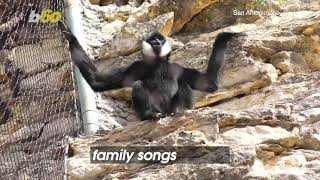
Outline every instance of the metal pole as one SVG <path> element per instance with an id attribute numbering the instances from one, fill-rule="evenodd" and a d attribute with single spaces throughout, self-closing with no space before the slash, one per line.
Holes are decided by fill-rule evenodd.
<path id="1" fill-rule="evenodd" d="M 75 75 L 77 83 L 79 94 L 81 109 L 81 114 L 83 119 L 84 133 L 87 135 L 91 135 L 96 133 L 99 128 L 98 121 L 98 116 L 96 107 L 95 94 L 94 92 L 84 78 L 77 67 L 75 67 Z M 79 5 L 80 1 L 78 0 L 64 0 L 66 19 L 66 23 L 69 28 L 78 40 L 81 46 L 85 49 L 88 48 L 83 35 L 84 33 L 82 19 L 82 17 Z"/>

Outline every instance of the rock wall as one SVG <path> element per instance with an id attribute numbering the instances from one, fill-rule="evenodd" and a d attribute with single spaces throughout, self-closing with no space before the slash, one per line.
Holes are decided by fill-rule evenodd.
<path id="1" fill-rule="evenodd" d="M 130 107 L 130 89 L 122 89 L 101 93 L 98 97 L 98 106 L 101 111 L 101 135 L 76 139 L 72 146 L 73 153 L 68 162 L 68 174 L 70 179 L 252 179 L 320 179 L 320 92 L 320 2 L 297 0 L 292 1 L 280 0 L 251 1 L 179 0 L 170 1 L 164 0 L 155 0 L 151 1 L 130 1 L 121 6 L 112 2 L 105 6 L 92 5 L 88 2 L 82 3 L 86 34 L 91 54 L 95 57 L 100 70 L 107 70 L 128 64 L 141 58 L 140 51 L 140 43 L 150 32 L 158 30 L 168 37 L 173 47 L 171 60 L 184 66 L 195 68 L 201 71 L 205 69 L 215 36 L 222 31 L 244 32 L 246 36 L 240 37 L 231 41 L 226 52 L 226 61 L 221 89 L 213 94 L 200 92 L 195 92 L 197 98 L 194 110 L 187 111 L 182 117 L 168 117 L 156 122 L 145 121 L 139 122 Z M 229 163 L 201 164 L 172 164 L 164 166 L 159 164 L 101 165 L 89 164 L 89 147 L 93 145 L 134 145 L 224 145 L 230 147 L 230 152 L 233 158 Z M 215 153 L 195 158 L 194 163 L 200 162 L 204 159 L 217 155 Z"/>

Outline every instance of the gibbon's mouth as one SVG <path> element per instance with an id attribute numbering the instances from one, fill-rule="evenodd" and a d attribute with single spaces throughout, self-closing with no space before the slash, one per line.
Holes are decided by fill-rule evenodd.
<path id="1" fill-rule="evenodd" d="M 162 45 L 152 45 L 152 47 L 154 51 L 156 54 L 160 54 L 162 47 Z"/>
<path id="2" fill-rule="evenodd" d="M 163 45 L 160 40 L 156 39 L 156 40 L 150 42 L 152 43 L 150 43 L 153 49 L 156 53 L 157 54 L 159 54 L 161 51 L 161 49 Z"/>
<path id="3" fill-rule="evenodd" d="M 154 48 L 161 48 L 163 46 L 160 44 L 152 44 L 151 46 Z"/>
<path id="4" fill-rule="evenodd" d="M 152 41 L 151 44 L 153 46 L 162 46 L 162 43 L 158 41 Z"/>

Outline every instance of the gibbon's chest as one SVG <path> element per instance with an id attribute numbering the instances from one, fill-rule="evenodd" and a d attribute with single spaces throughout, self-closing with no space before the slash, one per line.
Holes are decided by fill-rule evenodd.
<path id="1" fill-rule="evenodd" d="M 173 71 L 170 63 L 159 63 L 159 65 L 151 71 L 149 75 L 146 77 L 145 82 L 148 87 L 152 90 L 159 90 L 162 92 L 168 91 L 173 92 L 171 91 L 176 92 L 178 88 L 178 85 L 176 77 Z"/>

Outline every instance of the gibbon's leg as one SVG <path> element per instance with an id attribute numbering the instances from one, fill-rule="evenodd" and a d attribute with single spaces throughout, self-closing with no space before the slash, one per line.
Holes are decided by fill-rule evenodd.
<path id="1" fill-rule="evenodd" d="M 143 82 L 139 80 L 134 83 L 132 87 L 132 98 L 133 108 L 138 115 L 142 120 L 146 120 L 159 119 L 156 112 L 154 110 L 152 103 L 151 104 L 150 94 L 149 90 L 144 86 Z"/>
<path id="2" fill-rule="evenodd" d="M 193 93 L 191 87 L 186 83 L 181 82 L 180 84 L 179 82 L 179 88 L 177 92 L 173 98 L 171 102 L 171 113 L 173 113 L 173 115 L 178 115 L 182 114 L 185 110 L 186 109 L 192 109 L 193 105 Z"/>

